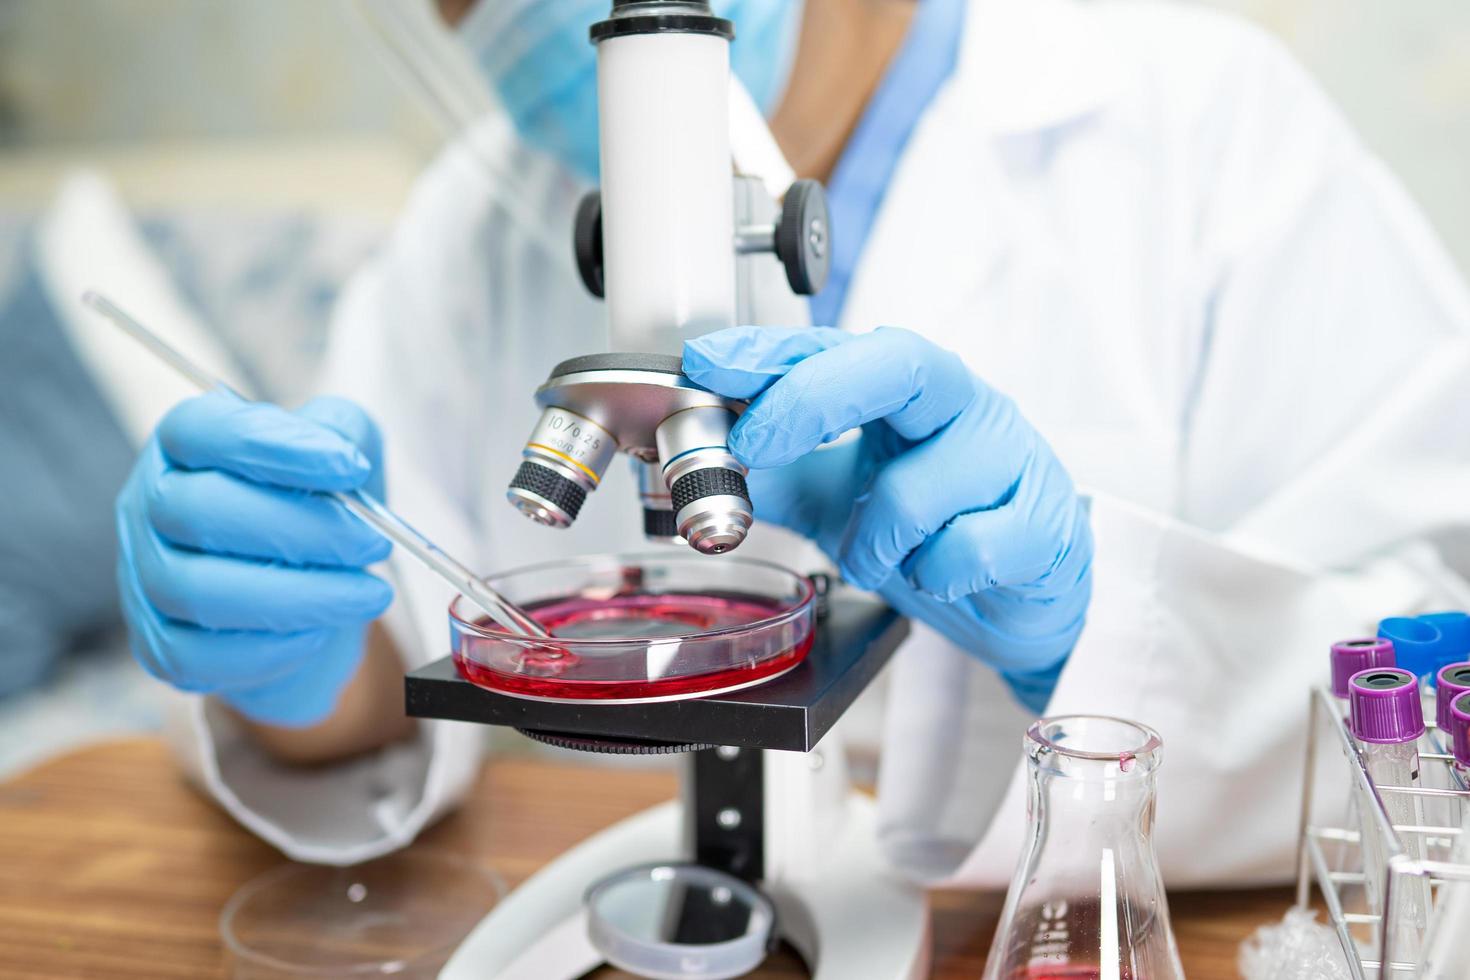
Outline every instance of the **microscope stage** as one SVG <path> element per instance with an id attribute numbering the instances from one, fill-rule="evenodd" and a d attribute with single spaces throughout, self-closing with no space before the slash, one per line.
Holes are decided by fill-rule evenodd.
<path id="1" fill-rule="evenodd" d="M 460 676 L 451 658 L 447 656 L 406 675 L 406 706 L 409 716 L 465 721 L 610 740 L 623 739 L 738 746 L 745 748 L 809 752 L 879 672 L 908 631 L 908 623 L 881 602 L 839 590 L 829 597 L 827 610 L 817 623 L 815 641 L 806 659 L 792 670 L 767 682 L 732 693 L 688 700 L 638 704 L 539 701 L 504 695 L 478 687 Z"/>

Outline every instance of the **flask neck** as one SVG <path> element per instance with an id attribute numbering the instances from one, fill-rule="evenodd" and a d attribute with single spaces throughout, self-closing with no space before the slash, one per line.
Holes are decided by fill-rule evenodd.
<path id="1" fill-rule="evenodd" d="M 987 980 L 1095 980 L 1112 977 L 1129 980 L 1176 980 L 1182 978 L 1152 840 L 1156 771 L 1161 761 L 1161 743 L 1152 729 L 1117 719 L 1085 715 L 1040 720 L 1028 730 L 1025 744 L 1030 773 L 1029 834 L 1007 900 L 986 973 Z"/>
<path id="2" fill-rule="evenodd" d="M 1127 811 L 1145 802 L 1152 803 L 1156 772 L 1161 761 L 1161 742 L 1153 730 L 1126 721 L 1094 716 L 1068 716 L 1038 721 L 1028 731 L 1025 745 L 1034 783 L 1065 788 L 1055 799 L 1060 808 L 1079 808 L 1095 814 L 1112 810 Z"/>
<path id="3" fill-rule="evenodd" d="M 1032 823 L 1046 823 L 1053 833 L 1083 832 L 1089 837 L 1125 827 L 1151 832 L 1156 794 L 1155 761 L 1145 759 L 1107 762 L 1062 760 L 1040 753 L 1030 757 Z"/>
<path id="4" fill-rule="evenodd" d="M 1095 874 L 1100 853 L 1106 848 L 1116 853 L 1131 852 L 1130 860 L 1154 863 L 1152 835 L 1155 806 L 1156 772 L 1161 760 L 1161 745 L 1152 731 L 1125 721 L 1092 717 L 1067 717 L 1040 721 L 1028 732 L 1026 745 L 1030 775 L 1029 813 L 1033 847 L 1045 847 L 1053 867 L 1075 864 Z"/>

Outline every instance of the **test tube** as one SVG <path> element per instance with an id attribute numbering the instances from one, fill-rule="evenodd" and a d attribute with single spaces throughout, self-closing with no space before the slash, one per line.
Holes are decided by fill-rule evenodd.
<path id="1" fill-rule="evenodd" d="M 1425 943 L 1425 955 L 1419 975 L 1426 980 L 1452 980 L 1470 976 L 1470 931 L 1464 927 L 1470 922 L 1470 882 L 1446 875 L 1440 889 Z M 1449 735 L 1454 757 L 1453 767 L 1462 788 L 1470 769 L 1470 693 L 1462 692 L 1451 699 L 1445 699 L 1446 719 L 1441 729 Z M 1450 861 L 1463 867 L 1470 867 L 1470 808 L 1461 807 L 1465 815 L 1460 824 L 1461 832 L 1451 852 Z"/>
<path id="2" fill-rule="evenodd" d="M 1412 793 L 1394 792 L 1393 788 L 1418 789 L 1420 784 L 1420 762 L 1417 744 L 1426 727 L 1415 674 L 1401 668 L 1371 668 L 1353 675 L 1349 682 L 1350 724 L 1361 750 L 1367 770 L 1390 823 L 1396 828 L 1423 827 L 1423 798 Z M 1427 877 L 1406 874 L 1393 882 L 1396 896 L 1390 909 L 1383 906 L 1385 879 L 1389 872 L 1385 842 L 1374 819 L 1377 803 L 1370 797 L 1359 801 L 1365 877 L 1370 910 L 1383 916 L 1383 935 L 1390 937 L 1387 954 L 1400 961 L 1418 961 L 1431 900 Z M 1396 834 L 1407 858 L 1424 860 L 1424 844 L 1421 832 L 1401 829 Z"/>
<path id="3" fill-rule="evenodd" d="M 1448 714 L 1452 750 L 1455 768 L 1463 780 L 1470 781 L 1470 692 L 1463 692 L 1451 701 Z"/>
<path id="4" fill-rule="evenodd" d="M 1462 691 L 1449 702 L 1446 730 L 1448 734 L 1452 758 L 1451 769 L 1457 788 L 1463 790 L 1470 786 L 1470 691 Z M 1470 819 L 1470 808 L 1465 797 L 1455 797 L 1450 802 L 1458 808 L 1457 816 L 1462 820 Z M 1462 831 L 1461 839 L 1457 842 L 1456 850 L 1461 851 L 1468 846 L 1465 840 L 1466 834 Z M 1463 860 L 1470 863 L 1470 854 L 1465 854 Z"/>
<path id="5" fill-rule="evenodd" d="M 1394 667 L 1396 663 L 1393 642 L 1383 638 L 1368 637 L 1345 640 L 1334 643 L 1330 649 L 1330 688 L 1344 716 L 1348 714 L 1349 680 L 1355 674 L 1366 669 L 1378 667 Z M 1353 848 L 1349 841 L 1337 841 L 1329 860 L 1329 866 L 1336 871 L 1349 871 Z M 1357 800 L 1354 792 L 1348 796 L 1341 827 L 1350 828 L 1359 823 Z"/>
<path id="6" fill-rule="evenodd" d="M 1461 695 L 1470 690 L 1470 661 L 1454 663 L 1441 667 L 1436 676 L 1435 698 L 1436 704 L 1435 714 L 1440 751 L 1448 753 L 1453 751 L 1454 720 L 1452 716 L 1452 704 Z"/>
<path id="7" fill-rule="evenodd" d="M 1358 672 L 1375 667 L 1397 667 L 1395 648 L 1392 641 L 1381 636 L 1377 638 L 1362 638 L 1340 641 L 1332 645 L 1330 652 L 1331 688 L 1333 695 L 1342 701 L 1342 706 L 1346 714 L 1350 678 Z"/>
<path id="8" fill-rule="evenodd" d="M 1451 754 L 1453 723 L 1450 713 L 1451 702 L 1460 695 L 1470 690 L 1470 661 L 1442 666 L 1433 678 L 1433 685 L 1421 684 L 1421 694 L 1430 693 L 1434 702 L 1434 728 L 1426 733 L 1424 740 L 1428 751 L 1440 756 Z M 1428 824 L 1439 827 L 1458 827 L 1460 820 L 1459 800 L 1450 796 L 1432 796 L 1424 801 L 1425 817 Z M 1434 764 L 1426 765 L 1422 779 L 1426 787 L 1437 790 L 1466 790 L 1465 773 L 1455 766 L 1438 764 L 1438 759 Z M 1432 857 L 1447 857 L 1455 842 L 1452 837 L 1437 835 L 1427 839 L 1427 853 Z"/>

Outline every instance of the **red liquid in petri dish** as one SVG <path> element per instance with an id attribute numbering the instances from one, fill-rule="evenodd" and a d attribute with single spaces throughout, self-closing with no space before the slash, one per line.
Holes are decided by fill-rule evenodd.
<path id="1" fill-rule="evenodd" d="M 521 696 L 567 700 L 638 700 L 678 697 L 749 685 L 784 672 L 805 658 L 814 640 L 810 633 L 791 647 L 759 661 L 726 668 L 651 679 L 646 676 L 646 657 L 629 657 L 629 676 L 625 679 L 559 679 L 556 674 L 574 669 L 580 657 L 554 645 L 518 652 L 520 670 L 493 669 L 456 653 L 455 660 L 462 677 L 480 686 Z M 604 598 L 572 597 L 525 606 L 553 637 L 568 639 L 674 638 L 747 625 L 783 613 L 789 606 L 756 596 L 665 593 L 620 595 Z M 476 626 L 495 629 L 482 619 Z"/>

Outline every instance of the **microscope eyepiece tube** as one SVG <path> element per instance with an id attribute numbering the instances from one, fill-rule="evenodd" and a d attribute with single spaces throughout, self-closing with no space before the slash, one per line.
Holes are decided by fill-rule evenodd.
<path id="1" fill-rule="evenodd" d="M 714 16 L 704 0 L 645 0 L 614 5 L 609 17 L 592 25 L 589 36 L 597 48 L 603 261 L 603 277 L 611 350 L 678 354 L 685 339 L 735 324 L 735 261 L 729 103 L 731 22 Z"/>
<path id="2" fill-rule="evenodd" d="M 754 518 L 745 477 L 747 470 L 731 453 L 726 442 L 737 415 L 728 408 L 717 406 L 690 408 L 667 417 L 655 432 L 665 482 L 669 488 L 677 533 L 702 554 L 723 554 L 741 545 Z"/>
<path id="3" fill-rule="evenodd" d="M 507 499 L 524 514 L 541 525 L 564 528 L 574 522 L 588 493 L 596 490 L 618 447 L 617 439 L 597 422 L 563 408 L 553 406 L 545 409 L 522 452 L 523 460 L 507 490 Z"/>

